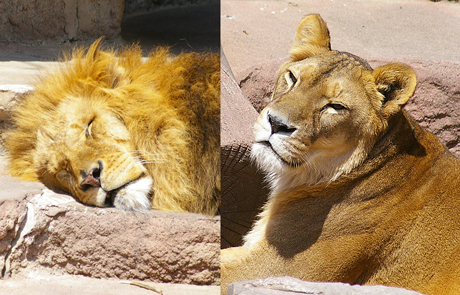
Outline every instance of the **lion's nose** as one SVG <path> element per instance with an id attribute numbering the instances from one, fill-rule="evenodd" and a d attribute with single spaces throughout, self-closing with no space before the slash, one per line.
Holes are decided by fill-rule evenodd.
<path id="1" fill-rule="evenodd" d="M 100 178 L 102 167 L 101 163 L 99 162 L 98 161 L 99 167 L 93 168 L 89 171 L 87 175 L 84 179 L 81 184 L 81 186 L 88 185 L 95 187 L 100 187 L 101 185 Z"/>
<path id="2" fill-rule="evenodd" d="M 284 135 L 289 136 L 297 129 L 295 128 L 290 127 L 284 123 L 277 117 L 269 114 L 268 117 L 271 128 L 272 134 L 274 134 L 276 133 Z"/>

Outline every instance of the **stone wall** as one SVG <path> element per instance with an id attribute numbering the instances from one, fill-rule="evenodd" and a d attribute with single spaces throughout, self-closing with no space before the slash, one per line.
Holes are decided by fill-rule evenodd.
<path id="1" fill-rule="evenodd" d="M 61 42 L 75 40 L 83 40 L 97 38 L 104 35 L 107 39 L 114 39 L 120 35 L 121 27 L 121 22 L 123 17 L 125 0 L 66 0 L 44 1 L 19 0 L 17 1 L 0 1 L 0 42 L 12 42 L 33 43 L 47 41 L 57 41 Z"/>

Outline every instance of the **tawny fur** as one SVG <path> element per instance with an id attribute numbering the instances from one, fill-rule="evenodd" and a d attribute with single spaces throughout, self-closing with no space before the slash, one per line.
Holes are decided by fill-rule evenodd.
<path id="1" fill-rule="evenodd" d="M 311 281 L 334 281 L 371 285 L 380 284 L 411 289 L 428 294 L 460 294 L 460 160 L 452 156 L 435 136 L 423 129 L 402 109 L 414 92 L 416 84 L 415 74 L 407 65 L 391 63 L 373 70 L 365 61 L 351 54 L 330 50 L 329 35 L 325 22 L 317 15 L 309 15 L 299 25 L 289 61 L 279 69 L 271 102 L 261 113 L 255 125 L 255 142 L 252 152 L 256 161 L 268 175 L 272 191 L 262 213 L 241 247 L 222 250 L 221 261 L 221 290 L 224 295 L 231 282 L 274 276 L 292 276 Z"/>
<path id="2" fill-rule="evenodd" d="M 119 53 L 112 50 L 102 50 L 99 39 L 88 49 L 76 48 L 60 68 L 47 74 L 35 85 L 35 89 L 13 113 L 14 128 L 7 135 L 7 145 L 11 161 L 9 170 L 14 175 L 26 180 L 39 180 L 51 188 L 72 194 L 82 202 L 98 206 L 105 206 L 104 202 L 111 198 L 116 207 L 128 210 L 144 210 L 146 201 L 153 208 L 166 211 L 203 213 L 212 215 L 217 212 L 220 189 L 219 141 L 220 93 L 220 60 L 218 54 L 198 54 L 194 53 L 171 56 L 167 49 L 160 48 L 150 53 L 147 59 L 143 59 L 141 49 L 135 45 Z M 84 182 L 92 172 L 97 170 L 97 175 Z M 97 180 L 99 176 L 101 187 L 96 187 Z"/>

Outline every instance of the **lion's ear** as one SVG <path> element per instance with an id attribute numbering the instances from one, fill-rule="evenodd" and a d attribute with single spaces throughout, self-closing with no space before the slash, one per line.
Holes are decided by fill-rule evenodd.
<path id="1" fill-rule="evenodd" d="M 325 22 L 318 14 L 312 14 L 305 17 L 299 24 L 295 34 L 295 42 L 290 50 L 291 60 L 296 61 L 310 57 L 322 52 L 330 50 L 330 40 L 329 31 Z"/>
<path id="2" fill-rule="evenodd" d="M 396 63 L 392 63 L 376 68 L 373 72 L 374 79 L 378 90 L 384 97 L 382 108 L 382 115 L 387 118 L 400 111 L 412 96 L 415 90 L 417 81 L 414 71 L 407 65 Z"/>

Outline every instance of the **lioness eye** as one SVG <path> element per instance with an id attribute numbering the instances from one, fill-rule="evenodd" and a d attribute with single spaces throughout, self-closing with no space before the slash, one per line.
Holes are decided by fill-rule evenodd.
<path id="1" fill-rule="evenodd" d="M 336 110 L 342 110 L 346 108 L 342 105 L 340 104 L 330 104 L 331 107 Z"/>
<path id="2" fill-rule="evenodd" d="M 293 84 L 296 84 L 297 80 L 295 76 L 294 76 L 292 72 L 289 72 L 289 77 Z"/>
<path id="3" fill-rule="evenodd" d="M 322 108 L 322 112 L 323 111 L 329 108 L 330 108 L 337 112 L 340 112 L 347 109 L 346 107 L 340 104 L 335 103 L 331 103 L 326 105 Z"/>
<path id="4" fill-rule="evenodd" d="M 296 84 L 297 80 L 297 79 L 291 71 L 287 71 L 284 76 L 287 84 L 289 90 L 290 89 Z"/>
<path id="5" fill-rule="evenodd" d="M 340 104 L 330 103 L 332 104 L 328 104 L 327 106 L 332 108 L 337 111 L 345 110 L 347 108 Z"/>

